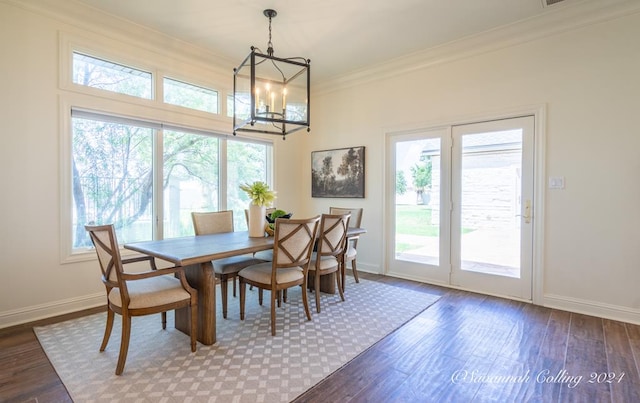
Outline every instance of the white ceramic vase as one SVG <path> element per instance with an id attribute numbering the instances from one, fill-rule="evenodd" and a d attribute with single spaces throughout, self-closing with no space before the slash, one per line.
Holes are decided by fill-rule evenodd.
<path id="1" fill-rule="evenodd" d="M 249 237 L 265 237 L 266 210 L 266 206 L 259 206 L 252 203 L 249 205 L 248 224 Z"/>

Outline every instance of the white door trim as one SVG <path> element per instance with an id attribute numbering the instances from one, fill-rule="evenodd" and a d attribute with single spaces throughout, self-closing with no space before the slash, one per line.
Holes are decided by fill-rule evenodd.
<path id="1" fill-rule="evenodd" d="M 544 209 L 546 175 L 545 168 L 546 133 L 546 104 L 533 105 L 507 108 L 491 112 L 456 117 L 449 120 L 427 122 L 382 129 L 385 135 L 383 138 L 385 158 L 385 196 L 383 202 L 384 219 L 383 224 L 383 233 L 388 233 L 392 226 L 391 214 L 389 210 L 393 208 L 392 203 L 395 197 L 395 189 L 392 185 L 396 179 L 389 177 L 393 158 L 392 151 L 388 146 L 390 136 L 413 133 L 458 125 L 530 115 L 534 115 L 534 158 L 535 162 L 534 171 L 534 203 L 536 207 L 532 218 L 534 227 L 533 240 L 532 287 L 532 302 L 541 306 L 544 302 Z M 385 243 L 383 250 L 383 275 L 389 271 L 387 259 L 390 253 L 390 240 L 383 238 Z"/>

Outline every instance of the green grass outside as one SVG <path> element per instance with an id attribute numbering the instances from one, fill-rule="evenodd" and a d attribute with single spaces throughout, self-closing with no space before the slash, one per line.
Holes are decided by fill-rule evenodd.
<path id="1" fill-rule="evenodd" d="M 396 205 L 396 233 L 399 234 L 429 236 L 439 236 L 439 226 L 435 226 L 431 224 L 432 213 L 432 209 L 428 207 L 419 205 Z"/>
<path id="2" fill-rule="evenodd" d="M 439 225 L 432 225 L 432 210 L 430 207 L 421 205 L 396 205 L 396 234 L 435 237 L 439 236 Z M 422 247 L 424 245 L 401 242 L 396 242 L 395 248 L 397 253 Z M 463 228 L 461 232 L 466 233 L 473 231 L 473 229 L 467 228 Z"/>

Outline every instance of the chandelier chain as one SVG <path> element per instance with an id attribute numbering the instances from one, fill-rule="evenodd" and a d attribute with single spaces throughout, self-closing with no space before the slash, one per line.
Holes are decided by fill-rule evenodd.
<path id="1" fill-rule="evenodd" d="M 272 21 L 272 17 L 273 16 L 269 15 L 269 25 L 268 30 L 269 34 L 268 47 L 267 52 L 269 56 L 273 56 L 274 50 L 273 51 L 272 38 L 272 27 L 271 23 Z"/>

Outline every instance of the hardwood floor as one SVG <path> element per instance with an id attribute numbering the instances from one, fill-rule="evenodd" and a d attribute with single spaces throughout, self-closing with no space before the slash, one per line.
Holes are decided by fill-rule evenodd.
<path id="1" fill-rule="evenodd" d="M 295 400 L 295 402 L 539 402 L 640 402 L 640 326 L 540 307 L 523 303 L 398 279 L 361 273 L 360 277 L 441 295 L 436 303 Z M 0 402 L 67 402 L 71 400 L 36 339 L 31 327 L 68 319 L 98 311 L 93 310 L 6 329 L 0 330 Z"/>

